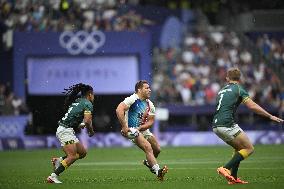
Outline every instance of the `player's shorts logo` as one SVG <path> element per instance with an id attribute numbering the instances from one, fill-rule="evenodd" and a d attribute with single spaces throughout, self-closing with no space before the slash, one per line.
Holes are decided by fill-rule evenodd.
<path id="1" fill-rule="evenodd" d="M 59 42 L 61 46 L 61 47 L 66 48 L 69 53 L 73 55 L 77 55 L 81 53 L 83 53 L 89 55 L 94 54 L 97 50 L 99 48 L 105 43 L 105 35 L 103 32 L 99 31 L 94 31 L 90 33 L 83 31 L 74 32 L 70 31 L 65 31 L 60 35 Z"/>

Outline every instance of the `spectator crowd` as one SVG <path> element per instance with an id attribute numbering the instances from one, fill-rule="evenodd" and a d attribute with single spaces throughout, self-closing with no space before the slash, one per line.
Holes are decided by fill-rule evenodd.
<path id="1" fill-rule="evenodd" d="M 157 47 L 153 49 L 153 81 L 152 86 L 154 99 L 159 105 L 168 103 L 190 105 L 209 105 L 214 104 L 217 92 L 225 83 L 226 71 L 229 67 L 236 66 L 240 68 L 243 74 L 243 85 L 248 91 L 251 97 L 258 103 L 263 104 L 268 104 L 277 107 L 282 106 L 284 112 L 284 89 L 279 78 L 270 67 L 271 64 L 277 65 L 283 68 L 284 62 L 284 39 L 279 39 L 269 38 L 268 35 L 259 36 L 253 45 L 259 54 L 258 58 L 255 57 L 253 49 L 249 48 L 245 45 L 237 34 L 233 32 L 227 32 L 214 31 L 210 32 L 185 32 L 183 42 L 179 47 L 174 47 L 166 49 L 161 49 Z M 89 31 L 93 30 L 118 31 L 132 31 L 143 30 L 145 26 L 152 25 L 155 23 L 145 18 L 133 10 L 129 8 L 129 5 L 137 5 L 138 0 L 122 0 L 118 1 L 112 0 L 0 0 L 0 27 L 15 31 L 35 31 L 37 32 L 46 31 L 84 30 Z M 22 99 L 17 98 L 5 85 L 1 85 L 0 92 L 0 114 L 4 115 L 9 114 L 16 114 L 27 109 Z"/>
<path id="2" fill-rule="evenodd" d="M 0 0 L 0 14 L 6 28 L 21 31 L 51 31 L 80 30 L 91 31 L 89 30 L 122 31 L 128 30 L 130 31 L 143 29 L 143 26 L 154 24 L 151 20 L 146 19 L 132 9 L 129 8 L 130 5 L 135 5 L 140 1 L 136 0 L 125 1 L 123 0 L 119 1 L 113 0 Z"/>
<path id="3" fill-rule="evenodd" d="M 232 32 L 197 32 L 196 33 L 188 32 L 184 37 L 183 43 L 181 47 L 165 49 L 154 48 L 153 53 L 153 69 L 154 73 L 153 84 L 153 90 L 155 94 L 155 99 L 161 104 L 172 103 L 190 105 L 203 105 L 214 104 L 217 92 L 225 83 L 226 72 L 227 68 L 234 66 L 239 67 L 243 74 L 243 78 L 242 82 L 244 86 L 248 91 L 251 97 L 258 103 L 265 105 L 269 104 L 275 107 L 283 106 L 283 90 L 280 79 L 270 67 L 270 64 L 278 64 L 284 66 L 284 39 L 280 40 L 270 39 L 265 35 L 258 38 L 257 42 L 253 44 L 255 48 L 259 53 L 261 57 L 255 58 L 251 49 L 244 45 L 236 33 Z"/>

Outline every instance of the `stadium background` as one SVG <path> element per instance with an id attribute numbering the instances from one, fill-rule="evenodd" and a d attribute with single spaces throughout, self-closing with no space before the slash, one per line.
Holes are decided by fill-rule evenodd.
<path id="1" fill-rule="evenodd" d="M 26 150 L 35 149 L 58 148 L 59 144 L 55 136 L 58 121 L 62 115 L 64 97 L 61 93 L 63 88 L 79 82 L 89 83 L 94 87 L 96 94 L 94 105 L 94 127 L 97 134 L 91 139 L 83 132 L 78 131 L 78 135 L 83 143 L 95 151 L 94 147 L 125 147 L 133 145 L 119 134 L 120 128 L 115 115 L 115 109 L 119 102 L 134 91 L 135 82 L 140 79 L 147 79 L 151 84 L 153 101 L 158 109 L 157 118 L 153 131 L 163 146 L 196 146 L 219 145 L 224 144 L 211 132 L 211 121 L 214 108 L 216 93 L 224 83 L 226 69 L 232 66 L 238 66 L 244 74 L 243 82 L 250 95 L 254 100 L 273 114 L 283 117 L 284 107 L 284 89 L 283 85 L 284 61 L 284 3 L 280 0 L 245 1 L 221 0 L 178 1 L 124 0 L 119 1 L 109 0 L 0 0 L 0 40 L 0 151 L 22 149 Z M 283 127 L 275 124 L 250 112 L 244 107 L 240 107 L 237 114 L 239 124 L 249 135 L 253 143 L 280 146 L 284 143 Z M 73 32 L 73 44 L 67 45 L 69 32 Z M 88 35 L 90 43 L 82 44 Z M 100 31 L 94 36 L 89 35 L 94 31 Z M 95 40 L 101 44 L 91 44 Z"/>
<path id="2" fill-rule="evenodd" d="M 284 59 L 283 18 L 282 1 L 275 1 L 273 5 L 266 1 L 256 2 L 212 1 L 164 1 L 159 3 L 152 1 L 1 1 L 1 95 L 0 109 L 1 119 L 1 141 L 0 149 L 26 148 L 25 143 L 42 144 L 34 147 L 51 147 L 48 141 L 53 139 L 44 137 L 54 135 L 58 121 L 62 115 L 62 105 L 64 98 L 61 93 L 69 85 L 82 82 L 92 85 L 96 92 L 94 125 L 96 132 L 105 136 L 119 135 L 120 128 L 114 111 L 118 103 L 134 91 L 134 84 L 139 79 L 149 80 L 152 88 L 152 99 L 158 108 L 163 108 L 163 113 L 158 114 L 164 118 L 157 122 L 154 132 L 168 145 L 213 144 L 219 143 L 211 131 L 211 120 L 214 107 L 216 93 L 224 83 L 226 68 L 233 66 L 239 66 L 244 75 L 244 85 L 253 99 L 272 113 L 281 116 L 284 110 L 283 99 L 283 63 Z M 282 129 L 267 120 L 251 113 L 246 108 L 241 107 L 237 117 L 241 126 L 252 133 L 254 143 L 283 143 Z M 98 31 L 102 33 L 91 35 L 91 31 Z M 73 41 L 69 39 L 72 31 Z M 27 141 L 36 139 L 37 143 Z M 15 148 L 10 143 L 17 144 Z M 213 141 L 207 140 L 210 136 Z"/>

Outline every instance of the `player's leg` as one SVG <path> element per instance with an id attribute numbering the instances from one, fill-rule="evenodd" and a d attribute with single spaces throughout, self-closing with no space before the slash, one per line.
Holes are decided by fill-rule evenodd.
<path id="1" fill-rule="evenodd" d="M 244 181 L 239 178 L 238 179 L 237 173 L 238 175 L 238 171 L 240 164 L 239 162 L 236 166 L 232 167 L 233 168 L 229 171 L 231 171 L 231 175 L 234 177 L 235 181 L 231 182 L 228 182 L 228 184 L 246 184 L 249 182 L 245 181 Z M 232 156 L 232 157 L 238 153 L 238 152 L 239 151 L 235 150 Z"/>
<path id="2" fill-rule="evenodd" d="M 64 146 L 63 149 L 63 150 L 65 153 L 67 157 L 63 160 L 60 162 L 60 166 L 53 172 L 58 176 L 66 169 L 78 159 L 79 159 L 79 154 L 77 152 L 77 143 L 72 143 L 74 144 L 69 144 Z"/>
<path id="3" fill-rule="evenodd" d="M 79 156 L 77 152 L 76 144 L 74 143 L 72 144 L 70 144 L 63 146 L 63 150 L 65 153 L 67 157 L 63 160 L 61 161 L 59 165 L 54 171 L 47 179 L 48 182 L 51 183 L 60 183 L 62 182 L 58 180 L 58 176 L 64 171 L 73 163 L 79 158 Z"/>
<path id="4" fill-rule="evenodd" d="M 144 131 L 142 133 L 145 139 L 150 143 L 153 150 L 153 155 L 154 153 L 155 158 L 157 158 L 160 152 L 161 151 L 160 146 L 155 136 L 148 130 Z M 143 159 L 143 164 L 146 166 L 153 172 L 151 169 L 151 167 L 146 159 L 144 161 Z"/>
<path id="5" fill-rule="evenodd" d="M 79 142 L 77 143 L 76 144 L 77 152 L 79 155 L 79 159 L 80 159 L 84 158 L 87 154 L 87 151 L 83 145 Z"/>
<path id="6" fill-rule="evenodd" d="M 59 163 L 59 164 L 51 175 L 51 176 L 48 177 L 48 182 L 62 183 L 58 180 L 57 176 L 58 176 L 73 163 L 78 159 L 81 159 L 85 157 L 87 153 L 86 150 L 83 145 L 79 142 L 78 143 L 70 144 L 69 144 L 63 147 L 63 151 L 65 152 L 66 156 L 58 158 L 57 159 L 56 161 L 62 160 Z"/>
<path id="7" fill-rule="evenodd" d="M 57 159 L 57 164 L 56 168 L 52 174 L 47 178 L 47 181 L 50 183 L 62 183 L 58 180 L 57 176 L 58 176 L 68 167 L 79 158 L 79 154 L 77 152 L 77 148 L 76 143 L 80 142 L 79 141 L 76 136 L 75 137 L 74 130 L 71 128 L 66 128 L 62 126 L 59 126 L 57 129 L 56 135 L 60 142 L 64 152 L 65 152 L 66 156 L 64 156 L 60 162 L 59 164 Z"/>
<path id="8" fill-rule="evenodd" d="M 243 134 L 243 130 L 236 124 L 231 127 L 221 127 L 213 128 L 214 133 L 225 142 L 232 146 L 234 148 L 235 148 L 232 143 L 236 140 L 237 142 L 238 138 L 242 138 Z M 235 168 L 240 161 L 238 160 L 240 159 L 239 152 L 232 157 L 230 164 L 227 164 L 223 167 L 219 167 L 217 170 L 218 173 L 223 176 L 230 182 L 236 181 L 235 180 L 235 178 L 231 175 L 231 171 L 230 171 L 233 167 Z"/>
<path id="9" fill-rule="evenodd" d="M 236 180 L 235 183 L 239 183 L 244 184 L 249 183 L 239 179 L 237 176 L 238 169 L 241 161 L 245 159 L 251 155 L 254 151 L 254 148 L 248 137 L 245 132 L 242 132 L 231 141 L 226 142 L 235 149 L 235 153 L 231 160 L 225 165 L 224 164 L 224 168 L 232 170 L 231 174 L 235 179 Z M 233 184 L 234 182 L 233 183 L 229 183 L 229 184 Z"/>
<path id="10" fill-rule="evenodd" d="M 155 158 L 157 158 L 161 151 L 160 145 L 157 140 L 155 136 L 153 135 L 148 138 L 148 142 L 150 143 L 153 150 L 153 151 Z"/>
<path id="11" fill-rule="evenodd" d="M 146 155 L 146 159 L 151 167 L 151 168 L 155 174 L 156 174 L 158 179 L 161 181 L 163 180 L 164 176 L 168 171 L 167 165 L 162 168 L 160 168 L 155 157 L 153 153 L 153 150 L 150 143 L 143 137 L 145 136 L 139 135 L 134 141 L 136 145 L 144 151 Z"/>
<path id="12" fill-rule="evenodd" d="M 155 136 L 152 134 L 153 135 L 149 137 L 148 140 L 151 145 L 151 146 L 153 150 L 154 156 L 157 158 L 161 151 L 160 145 L 157 140 Z M 161 181 L 163 181 L 164 177 L 164 176 L 168 171 L 168 170 L 167 166 L 165 166 L 159 170 L 158 176 L 157 178 Z"/>
<path id="13" fill-rule="evenodd" d="M 247 158 L 249 156 L 254 152 L 254 148 L 248 137 L 245 132 L 242 132 L 231 141 L 226 142 L 230 145 L 237 151 L 230 161 L 224 166 L 225 168 L 230 169 L 234 166 L 235 166 L 243 160 Z"/>
<path id="14" fill-rule="evenodd" d="M 81 159 L 85 157 L 87 153 L 87 152 L 84 146 L 79 142 L 77 144 L 76 142 L 77 154 L 79 155 L 79 159 Z M 53 163 L 54 170 L 60 166 L 60 162 L 68 157 L 67 156 L 67 155 L 63 156 L 58 158 L 54 157 L 51 159 L 52 165 Z"/>
<path id="15" fill-rule="evenodd" d="M 231 169 L 231 174 L 234 178 L 236 180 L 232 182 L 228 182 L 228 184 L 246 184 L 249 182 L 245 181 L 244 181 L 239 178 L 237 177 L 239 176 L 237 176 L 240 163 L 239 163 Z M 236 150 L 233 155 L 234 156 L 237 152 Z"/>
<path id="16" fill-rule="evenodd" d="M 232 167 L 231 171 L 231 175 L 236 179 L 237 179 L 238 168 L 239 168 L 240 163 L 236 165 L 237 166 Z M 236 150 L 234 150 L 232 157 L 234 157 L 238 151 Z"/>
<path id="17" fill-rule="evenodd" d="M 60 126 L 57 128 L 56 135 L 56 136 L 60 142 L 62 147 L 65 145 L 65 141 L 66 142 L 70 139 L 69 137 L 70 133 L 68 129 L 64 127 Z M 53 157 L 51 158 L 51 162 L 53 166 L 53 170 L 57 169 L 60 165 L 60 162 L 66 158 L 67 157 L 65 153 L 65 156 L 57 157 Z"/>
<path id="18" fill-rule="evenodd" d="M 146 158 L 146 159 L 151 167 L 157 164 L 156 158 L 155 157 L 153 153 L 153 150 L 150 143 L 145 139 L 143 135 L 139 135 L 135 140 L 136 141 L 134 141 L 137 146 L 145 152 Z"/>

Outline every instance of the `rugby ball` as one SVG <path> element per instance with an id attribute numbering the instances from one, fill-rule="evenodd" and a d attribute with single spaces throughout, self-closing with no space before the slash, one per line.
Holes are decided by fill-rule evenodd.
<path id="1" fill-rule="evenodd" d="M 133 128 L 129 128 L 130 130 L 129 132 L 128 130 L 127 137 L 129 139 L 133 139 L 139 136 L 139 131 L 137 129 Z"/>

